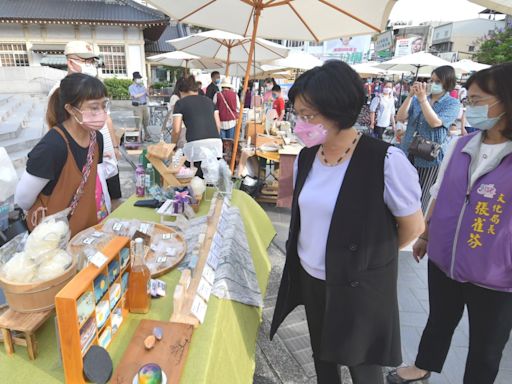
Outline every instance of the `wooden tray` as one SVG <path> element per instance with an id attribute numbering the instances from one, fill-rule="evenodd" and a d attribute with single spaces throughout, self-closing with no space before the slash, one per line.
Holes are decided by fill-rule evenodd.
<path id="1" fill-rule="evenodd" d="M 141 320 L 141 321 L 122 358 L 116 369 L 110 382 L 120 384 L 131 384 L 135 375 L 142 366 L 149 363 L 154 363 L 159 365 L 166 374 L 168 384 L 178 384 L 185 364 L 194 328 L 192 325 L 173 323 L 151 320 Z M 150 350 L 146 350 L 144 346 L 144 339 L 148 336 L 152 334 L 154 327 L 160 327 L 163 332 L 163 336 L 162 340 L 156 342 L 154 347 Z"/>
<path id="2" fill-rule="evenodd" d="M 183 246 L 183 250 L 177 256 L 172 258 L 168 257 L 166 262 L 157 264 L 155 254 L 153 250 L 149 250 L 146 256 L 145 260 L 153 278 L 161 276 L 167 273 L 176 267 L 182 261 L 186 254 L 187 246 L 185 239 L 182 233 L 177 231 L 174 229 L 158 223 L 152 223 L 154 226 L 151 236 L 166 234 L 175 234 L 176 238 Z M 91 228 L 89 228 L 80 232 L 73 237 L 69 243 L 67 249 L 73 256 L 82 251 L 85 245 L 72 245 L 79 236 L 83 236 L 84 233 L 91 232 Z M 91 227 L 100 232 L 103 224 L 98 224 L 92 227 Z M 98 250 L 103 248 L 101 241 L 98 245 Z M 148 222 L 141 221 L 141 223 L 150 223 Z M 113 233 L 110 238 L 114 237 Z"/>

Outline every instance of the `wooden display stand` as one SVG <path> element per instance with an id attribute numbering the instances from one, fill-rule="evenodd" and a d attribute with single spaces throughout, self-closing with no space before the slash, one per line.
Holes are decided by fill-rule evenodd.
<path id="1" fill-rule="evenodd" d="M 222 199 L 218 197 L 215 207 L 214 212 L 209 220 L 205 238 L 199 253 L 199 259 L 193 272 L 186 268 L 182 273 L 182 275 L 174 293 L 173 313 L 170 319 L 171 322 L 190 324 L 197 328 L 201 322 L 193 315 L 191 310 L 208 256 L 210 251 L 214 235 L 217 229 L 218 223 L 220 219 L 223 203 Z"/>
<path id="2" fill-rule="evenodd" d="M 83 375 L 83 357 L 91 345 L 99 345 L 99 339 L 110 326 L 112 341 L 116 334 L 112 330 L 112 315 L 117 309 L 121 309 L 122 317 L 124 321 L 128 313 L 127 295 L 128 289 L 122 290 L 123 285 L 122 276 L 130 270 L 130 258 L 126 265 L 122 267 L 121 251 L 130 248 L 130 239 L 123 237 L 115 237 L 100 251 L 107 257 L 107 261 L 99 268 L 91 264 L 78 273 L 57 295 L 55 300 L 61 353 L 66 383 L 81 384 L 86 382 Z M 93 341 L 82 351 L 81 335 L 80 331 L 85 329 L 90 319 L 96 325 L 96 310 L 101 302 L 106 302 L 110 306 L 110 298 L 117 283 L 121 288 L 121 295 L 101 326 L 95 328 Z M 77 301 L 87 293 L 93 293 L 94 309 L 87 318 L 80 322 L 78 314 Z M 99 277 L 108 280 L 108 288 L 99 301 L 95 299 L 95 280 Z M 118 262 L 117 277 L 113 268 Z"/>
<path id="3" fill-rule="evenodd" d="M 0 316 L 0 327 L 3 337 L 6 352 L 9 356 L 14 353 L 14 345 L 19 345 L 27 347 L 28 355 L 30 360 L 34 360 L 37 356 L 37 342 L 35 337 L 35 333 L 45 322 L 51 315 L 54 310 L 48 310 L 40 312 L 28 313 L 21 313 L 9 309 Z M 23 333 L 23 337 L 15 336 L 12 335 L 11 331 Z"/>
<path id="4" fill-rule="evenodd" d="M 186 156 L 182 156 L 177 166 L 168 166 L 163 162 L 170 158 L 175 148 L 175 144 L 169 144 L 162 142 L 148 147 L 148 152 L 146 157 L 157 171 L 158 171 L 162 178 L 162 183 L 164 188 L 171 187 L 183 187 L 187 186 L 193 176 L 186 179 L 178 179 L 176 175 L 184 164 L 186 160 Z"/>

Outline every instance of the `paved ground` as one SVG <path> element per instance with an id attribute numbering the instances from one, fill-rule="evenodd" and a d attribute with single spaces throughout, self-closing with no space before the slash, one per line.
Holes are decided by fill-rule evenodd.
<path id="1" fill-rule="evenodd" d="M 277 235 L 269 251 L 272 267 L 263 315 L 263 321 L 260 331 L 257 345 L 256 368 L 253 384 L 314 384 L 316 380 L 304 311 L 302 307 L 296 309 L 282 325 L 273 341 L 269 341 L 269 331 L 282 269 L 284 265 L 284 245 L 288 235 L 290 210 L 263 204 L 277 231 Z M 417 265 L 412 259 L 410 250 L 404 250 L 400 255 L 398 288 L 403 350 L 403 358 L 406 363 L 414 361 L 420 337 L 428 315 L 428 295 L 426 262 Z M 468 333 L 467 316 L 464 317 L 455 333 L 450 351 L 442 375 L 435 374 L 425 383 L 438 384 L 461 384 L 468 346 Z M 512 342 L 509 342 L 505 350 L 496 384 L 512 384 Z M 134 191 L 133 171 L 127 161 L 121 161 L 120 165 L 123 196 L 130 196 Z M 343 384 L 350 384 L 351 380 L 347 370 L 342 368 Z"/>

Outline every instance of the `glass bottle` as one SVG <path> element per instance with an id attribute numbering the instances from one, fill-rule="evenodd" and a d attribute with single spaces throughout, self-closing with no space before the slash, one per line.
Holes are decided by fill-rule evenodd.
<path id="1" fill-rule="evenodd" d="M 150 281 L 151 275 L 149 269 L 146 265 L 144 259 L 144 246 L 142 238 L 136 238 L 134 246 L 134 256 L 128 282 L 128 301 L 129 311 L 133 313 L 147 313 L 150 309 L 151 304 L 150 287 Z"/>

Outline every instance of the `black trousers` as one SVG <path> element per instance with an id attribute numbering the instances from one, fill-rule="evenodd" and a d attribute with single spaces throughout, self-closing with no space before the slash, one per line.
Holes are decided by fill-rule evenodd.
<path id="1" fill-rule="evenodd" d="M 469 317 L 469 350 L 467 358 L 463 384 L 493 384 L 497 375 L 503 350 L 509 338 L 512 326 L 512 293 L 491 290 L 468 283 L 459 283 L 449 278 L 434 264 L 429 262 L 428 269 L 430 313 L 426 327 L 423 332 L 416 361 L 416 366 L 427 371 L 441 372 L 444 363 L 449 349 L 454 331 L 462 316 L 466 305 Z"/>
<path id="2" fill-rule="evenodd" d="M 383 134 L 386 129 L 385 127 L 382 127 L 375 125 L 373 130 L 374 132 L 375 137 L 381 140 L 383 139 Z"/>
<path id="3" fill-rule="evenodd" d="M 325 281 L 314 278 L 301 268 L 301 280 L 302 294 L 305 306 L 307 321 L 313 353 L 314 364 L 317 375 L 317 380 L 318 384 L 341 384 L 341 379 L 337 363 L 319 360 L 317 357 L 320 351 L 323 322 L 326 304 L 325 299 Z M 384 384 L 382 371 L 381 367 L 377 365 L 361 365 L 354 367 L 349 367 L 350 373 L 352 378 L 353 384 Z"/>

